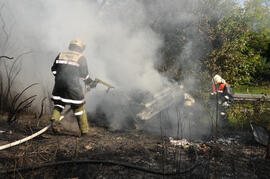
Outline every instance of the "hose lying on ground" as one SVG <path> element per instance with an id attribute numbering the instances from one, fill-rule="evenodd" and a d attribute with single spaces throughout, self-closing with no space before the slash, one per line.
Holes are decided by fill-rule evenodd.
<path id="1" fill-rule="evenodd" d="M 40 135 L 46 131 L 50 128 L 52 124 L 49 124 L 49 125 L 45 127 L 39 131 L 29 136 L 24 138 L 17 141 L 11 142 L 13 143 L 6 144 L 2 146 L 0 146 L 0 151 L 14 146 L 18 145 L 34 138 Z M 60 119 L 61 120 L 65 117 L 63 116 L 61 116 Z"/>
<path id="2" fill-rule="evenodd" d="M 27 137 L 17 141 L 1 146 L 0 147 L 0 151 L 4 149 L 5 149 L 18 145 L 34 138 L 35 137 L 36 137 L 40 135 L 50 128 L 51 126 L 51 124 L 49 125 L 37 132 Z"/>
<path id="3" fill-rule="evenodd" d="M 0 174 L 6 174 L 14 172 L 26 171 L 30 170 L 34 170 L 42 168 L 67 164 L 88 164 L 86 163 L 93 164 L 99 164 L 112 165 L 116 165 L 124 167 L 141 171 L 158 175 L 177 175 L 184 174 L 192 171 L 201 164 L 198 161 L 198 156 L 196 150 L 195 151 L 195 163 L 189 168 L 183 171 L 167 172 L 162 172 L 158 170 L 151 169 L 142 167 L 135 165 L 123 162 L 120 162 L 108 160 L 86 160 L 66 161 L 62 161 L 51 163 L 47 163 L 36 166 L 20 168 L 12 169 L 5 171 L 4 170 L 0 171 Z M 37 136 L 43 133 L 51 127 L 51 124 L 41 130 L 25 138 L 2 146 L 0 146 L 0 150 L 2 150 L 22 143 L 32 139 Z"/>
<path id="4" fill-rule="evenodd" d="M 196 150 L 195 151 L 195 163 L 189 168 L 183 171 L 167 172 L 162 172 L 158 170 L 151 169 L 142 167 L 135 165 L 123 162 L 112 161 L 108 160 L 87 160 L 67 161 L 62 161 L 51 163 L 47 163 L 37 166 L 20 168 L 12 169 L 5 171 L 4 170 L 0 171 L 0 174 L 6 174 L 10 173 L 23 171 L 34 170 L 47 167 L 62 165 L 67 164 L 88 164 L 86 163 L 93 164 L 99 164 L 112 165 L 116 165 L 124 167 L 141 171 L 158 175 L 168 175 L 166 176 L 173 175 L 179 175 L 191 172 L 198 166 L 200 165 L 198 161 L 198 156 Z M 22 139 L 2 146 L 0 146 L 0 150 L 6 149 L 16 145 L 18 145 L 22 143 L 32 139 L 43 133 L 51 127 L 51 124 L 44 128 L 28 137 Z"/>
<path id="5" fill-rule="evenodd" d="M 50 128 L 51 126 L 51 124 L 49 125 L 37 132 L 33 134 L 32 135 L 17 141 L 1 146 L 0 147 L 0 151 L 14 146 L 18 145 L 34 138 L 40 135 Z M 69 108 L 65 113 L 64 111 L 64 115 L 60 117 L 60 121 L 61 120 L 63 119 L 65 114 L 67 114 L 70 110 L 71 112 L 71 108 Z M 42 109 L 41 113 L 39 117 L 40 119 L 43 112 L 43 107 L 42 105 Z M 84 97 L 88 91 L 85 87 L 85 92 Z M 45 98 L 42 100 L 42 104 L 43 106 L 43 101 L 47 98 Z M 7 58 L 6 56 L 0 56 L 0 57 L 4 57 Z"/>
<path id="6" fill-rule="evenodd" d="M 114 165 L 121 166 L 127 168 L 133 169 L 144 172 L 153 174 L 166 176 L 179 175 L 189 173 L 193 171 L 196 167 L 200 165 L 198 161 L 199 160 L 196 160 L 194 165 L 193 165 L 189 168 L 183 171 L 177 171 L 177 170 L 173 172 L 162 172 L 162 170 L 158 170 L 141 167 L 137 165 L 130 164 L 125 162 L 120 162 L 108 160 L 78 160 L 74 161 L 61 161 L 52 163 L 48 163 L 42 164 L 38 166 L 28 167 L 22 168 L 18 168 L 5 171 L 0 171 L 0 174 L 5 174 L 17 172 L 33 170 L 54 166 L 64 165 L 69 164 L 95 164 Z M 198 158 L 196 153 L 196 159 Z"/>

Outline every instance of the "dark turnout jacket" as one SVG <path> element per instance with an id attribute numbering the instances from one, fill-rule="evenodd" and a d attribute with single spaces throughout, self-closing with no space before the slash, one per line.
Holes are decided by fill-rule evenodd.
<path id="1" fill-rule="evenodd" d="M 51 66 L 51 70 L 55 77 L 55 83 L 52 95 L 52 100 L 55 102 L 61 102 L 65 104 L 77 105 L 81 105 L 85 103 L 84 95 L 82 87 L 80 81 L 82 78 L 86 84 L 90 84 L 92 80 L 89 75 L 88 70 L 86 58 L 80 53 L 75 51 L 66 51 L 60 53 L 56 58 L 52 67 Z"/>

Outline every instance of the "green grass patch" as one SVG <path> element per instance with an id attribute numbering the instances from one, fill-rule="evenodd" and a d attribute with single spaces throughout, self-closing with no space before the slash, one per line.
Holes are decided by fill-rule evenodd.
<path id="1" fill-rule="evenodd" d="M 252 109 L 252 105 L 248 104 L 242 105 L 237 104 L 233 104 L 227 111 L 228 119 L 228 125 L 227 127 L 231 128 L 229 129 L 240 130 L 249 130 L 249 121 L 252 120 L 252 114 L 250 114 L 254 111 Z M 244 113 L 243 110 L 243 109 L 246 109 Z"/>
<path id="2" fill-rule="evenodd" d="M 233 87 L 232 89 L 233 93 L 237 93 L 252 94 L 270 94 L 270 86 L 240 86 L 236 87 Z"/>
<path id="3" fill-rule="evenodd" d="M 235 103 L 231 105 L 229 109 L 227 109 L 228 121 L 227 127 L 228 127 L 233 130 L 244 130 L 242 131 L 250 130 L 249 122 L 252 120 L 259 125 L 270 129 L 270 120 L 269 115 L 270 117 L 270 112 L 269 107 L 270 109 L 270 103 L 265 103 L 261 102 L 257 103 L 252 102 L 250 103 Z"/>

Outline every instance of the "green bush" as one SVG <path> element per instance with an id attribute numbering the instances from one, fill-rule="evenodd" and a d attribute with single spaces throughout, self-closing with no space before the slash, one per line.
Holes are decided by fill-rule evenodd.
<path id="1" fill-rule="evenodd" d="M 249 122 L 252 120 L 256 122 L 258 124 L 267 128 L 270 124 L 270 120 L 269 118 L 270 112 L 269 107 L 270 109 L 270 104 L 269 102 L 261 101 L 255 101 L 257 102 L 243 103 L 235 103 L 232 105 L 230 107 L 227 111 L 228 119 L 227 127 L 230 129 L 237 130 L 250 130 L 250 127 Z"/>

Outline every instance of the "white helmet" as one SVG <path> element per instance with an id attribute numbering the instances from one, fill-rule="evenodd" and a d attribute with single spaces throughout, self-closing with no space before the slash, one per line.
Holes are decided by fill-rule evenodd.
<path id="1" fill-rule="evenodd" d="M 75 39 L 71 41 L 69 45 L 69 50 L 73 50 L 81 52 L 83 52 L 85 48 L 85 44 L 79 39 Z"/>
<path id="2" fill-rule="evenodd" d="M 219 75 L 215 75 L 213 78 L 213 83 L 217 84 L 218 83 L 225 83 L 225 80 Z"/>

